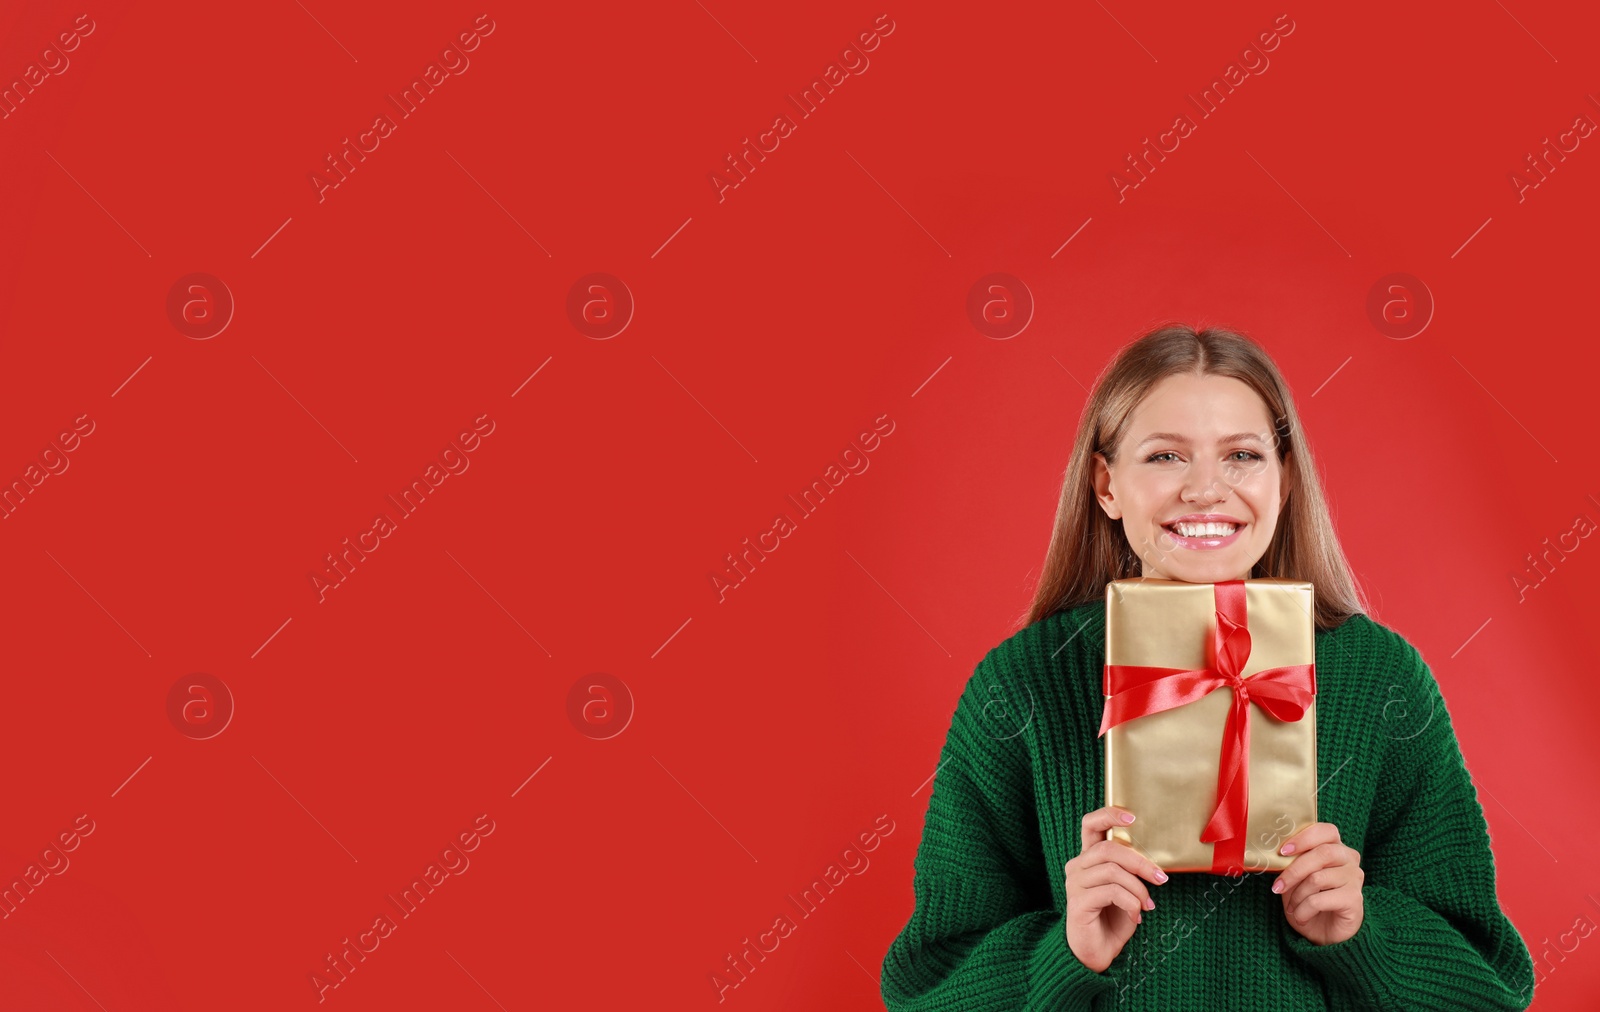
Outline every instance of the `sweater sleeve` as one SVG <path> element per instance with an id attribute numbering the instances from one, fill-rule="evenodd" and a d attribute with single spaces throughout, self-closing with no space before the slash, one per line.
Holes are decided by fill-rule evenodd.
<path id="1" fill-rule="evenodd" d="M 1531 1003 L 1535 969 L 1526 945 L 1497 902 L 1495 867 L 1484 812 L 1465 764 L 1440 687 L 1414 647 L 1395 636 L 1402 656 L 1400 686 L 1406 695 L 1389 703 L 1404 720 L 1384 722 L 1387 751 L 1362 857 L 1364 921 L 1352 938 L 1321 947 L 1307 940 L 1282 917 L 1282 928 L 1289 950 L 1319 972 L 1332 991 L 1353 1007 L 1410 1012 L 1414 1010 L 1523 1010 Z"/>
<path id="2" fill-rule="evenodd" d="M 999 707 L 1000 699 L 1029 699 L 1024 689 L 993 662 L 993 652 L 979 664 L 957 705 L 934 778 L 921 842 L 914 860 L 914 909 L 907 924 L 888 949 L 882 968 L 882 997 L 890 1012 L 933 1010 L 1089 1010 L 1096 997 L 1113 993 L 1114 977 L 1086 968 L 1067 946 L 1062 910 L 1056 910 L 1047 875 L 1065 871 L 1044 866 L 1027 744 L 1034 729 L 1019 731 L 1002 715 L 1026 713 L 1027 707 Z"/>

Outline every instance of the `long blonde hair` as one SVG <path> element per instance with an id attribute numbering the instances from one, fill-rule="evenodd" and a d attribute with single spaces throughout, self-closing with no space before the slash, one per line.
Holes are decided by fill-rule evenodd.
<path id="1" fill-rule="evenodd" d="M 1112 465 L 1135 408 L 1159 380 L 1182 373 L 1231 377 L 1245 383 L 1261 397 L 1274 421 L 1280 467 L 1289 453 L 1286 478 L 1291 487 L 1268 548 L 1248 578 L 1280 577 L 1313 583 L 1317 629 L 1330 629 L 1369 607 L 1346 560 L 1331 519 L 1311 450 L 1286 382 L 1268 354 L 1249 338 L 1224 328 L 1171 324 L 1158 328 L 1127 345 L 1102 373 L 1083 410 L 1061 491 L 1052 535 L 1031 606 L 1020 622 L 1028 625 L 1057 612 L 1103 598 L 1109 581 L 1142 576 L 1142 567 L 1119 522 L 1109 517 L 1095 500 L 1093 454 L 1098 452 Z"/>

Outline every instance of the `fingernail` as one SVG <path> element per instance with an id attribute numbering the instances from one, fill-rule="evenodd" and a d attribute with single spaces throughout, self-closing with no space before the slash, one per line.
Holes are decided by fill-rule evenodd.
<path id="1" fill-rule="evenodd" d="M 1124 812 L 1120 816 L 1122 823 L 1130 823 L 1134 821 L 1135 817 L 1132 813 Z"/>
<path id="2" fill-rule="evenodd" d="M 1149 899 L 1147 898 L 1144 909 L 1149 910 L 1153 910 L 1155 906 L 1153 899 Z"/>
<path id="3" fill-rule="evenodd" d="M 1283 882 L 1281 878 L 1274 881 L 1271 890 L 1274 893 L 1281 893 L 1283 889 Z"/>
<path id="4" fill-rule="evenodd" d="M 1142 914 L 1136 912 L 1136 924 L 1142 923 Z"/>
<path id="5" fill-rule="evenodd" d="M 1281 848 L 1280 853 L 1284 855 L 1287 855 L 1291 853 L 1295 850 L 1295 844 L 1291 843 L 1287 843 Z"/>
<path id="6" fill-rule="evenodd" d="M 1158 882 L 1165 883 L 1169 877 L 1163 870 L 1157 869 L 1155 876 Z"/>

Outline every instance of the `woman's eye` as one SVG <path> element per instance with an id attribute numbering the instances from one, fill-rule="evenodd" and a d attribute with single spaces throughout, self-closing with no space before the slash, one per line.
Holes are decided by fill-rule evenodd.
<path id="1" fill-rule="evenodd" d="M 1262 455 L 1253 451 L 1245 450 L 1236 450 L 1229 456 L 1238 463 L 1238 455 L 1243 454 L 1246 461 L 1259 461 L 1264 459 Z M 1176 458 L 1176 454 L 1172 451 L 1163 451 L 1153 454 L 1146 458 L 1146 462 L 1159 462 L 1164 458 Z"/>

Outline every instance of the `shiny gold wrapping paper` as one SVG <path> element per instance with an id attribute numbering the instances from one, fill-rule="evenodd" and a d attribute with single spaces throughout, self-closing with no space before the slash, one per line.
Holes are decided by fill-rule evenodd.
<path id="1" fill-rule="evenodd" d="M 1199 841 L 1217 801 L 1217 781 L 1224 727 L 1234 694 L 1225 685 L 1192 702 L 1116 725 L 1105 732 L 1105 803 L 1126 808 L 1137 816 L 1132 826 L 1109 829 L 1109 837 L 1132 845 L 1167 871 L 1212 871 L 1215 844 Z M 1249 801 L 1244 866 L 1248 872 L 1285 869 L 1293 858 L 1276 852 L 1289 836 L 1317 820 L 1316 714 L 1314 701 L 1299 721 L 1280 721 L 1252 702 L 1249 708 Z M 1193 668 L 1207 667 L 1216 617 L 1214 585 L 1155 579 L 1127 579 L 1107 584 L 1106 664 Z M 1279 666 L 1315 663 L 1313 589 L 1309 582 L 1278 579 L 1245 580 L 1251 651 L 1241 677 Z"/>

